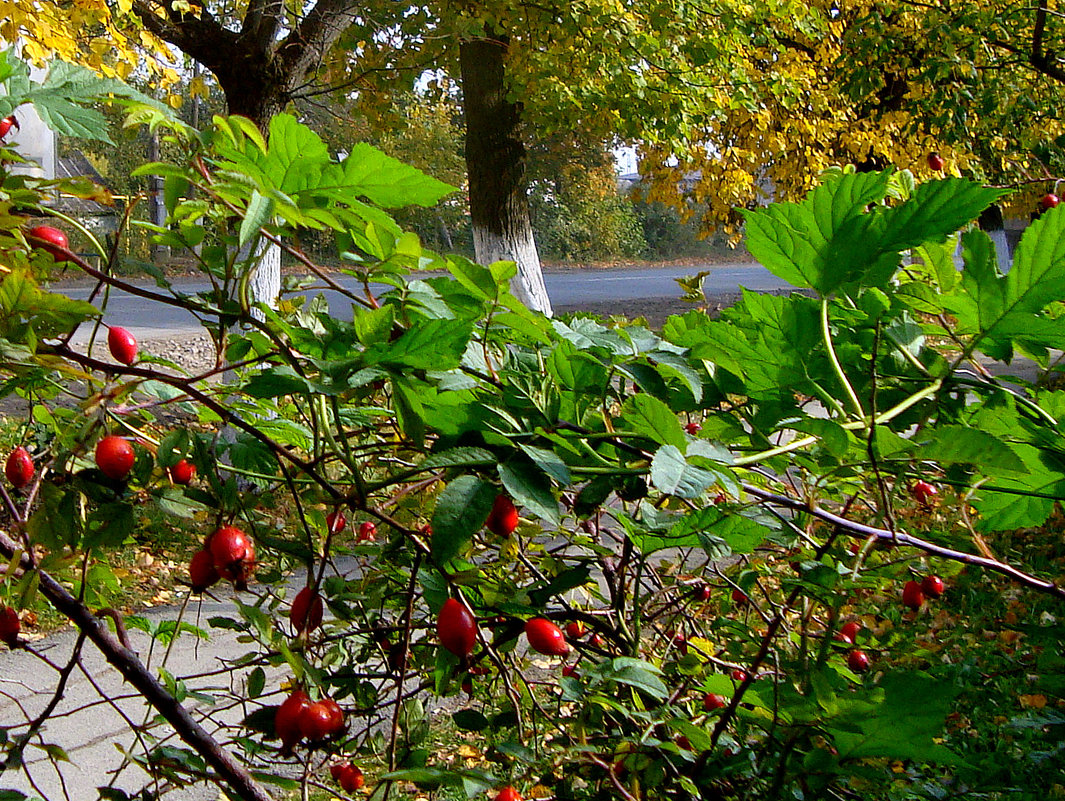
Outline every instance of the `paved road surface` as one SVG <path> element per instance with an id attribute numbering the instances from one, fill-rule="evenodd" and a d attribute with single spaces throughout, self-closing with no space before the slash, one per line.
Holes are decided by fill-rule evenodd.
<path id="1" fill-rule="evenodd" d="M 584 271 L 572 270 L 545 273 L 545 282 L 553 304 L 564 306 L 587 302 L 627 301 L 635 299 L 679 297 L 681 293 L 674 279 L 694 274 L 703 269 L 711 271 L 704 282 L 704 292 L 709 295 L 736 291 L 740 285 L 755 290 L 773 290 L 789 286 L 755 263 L 684 267 L 597 269 Z M 112 289 L 105 322 L 129 328 L 141 341 L 198 330 L 199 326 L 193 316 L 181 309 L 164 305 Z M 207 288 L 206 282 L 180 281 L 175 284 L 182 292 L 193 293 Z M 325 290 L 325 295 L 332 308 L 347 309 L 347 301 L 335 291 Z M 86 299 L 90 288 L 77 287 L 62 290 L 71 297 Z M 144 286 L 155 289 L 154 283 L 144 282 Z"/>

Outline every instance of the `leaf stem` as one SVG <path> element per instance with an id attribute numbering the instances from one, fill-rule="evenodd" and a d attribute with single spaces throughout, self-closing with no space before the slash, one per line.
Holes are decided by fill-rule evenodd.
<path id="1" fill-rule="evenodd" d="M 864 421 L 865 413 L 861 403 L 843 370 L 833 346 L 829 322 L 828 305 L 828 298 L 821 298 L 821 323 L 822 333 L 829 358 L 838 379 L 841 383 L 858 417 Z"/>

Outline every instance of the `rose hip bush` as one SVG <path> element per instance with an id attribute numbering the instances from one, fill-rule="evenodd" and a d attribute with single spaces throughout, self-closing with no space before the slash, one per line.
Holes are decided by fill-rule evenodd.
<path id="1" fill-rule="evenodd" d="M 1065 211 L 1051 209 L 1029 228 L 1004 276 L 987 236 L 968 223 L 1004 192 L 952 177 L 917 186 L 907 173 L 830 172 L 806 200 L 748 213 L 748 247 L 765 266 L 806 292 L 777 298 L 748 293 L 718 320 L 693 310 L 652 331 L 640 324 L 544 318 L 522 307 L 506 288 L 515 267 L 427 253 L 385 210 L 437 201 L 451 189 L 363 144 L 338 161 L 314 133 L 286 114 L 275 118 L 266 137 L 242 118 L 219 118 L 197 133 L 144 109 L 135 118 L 167 132 L 185 159 L 142 169 L 165 177 L 168 224 L 153 231 L 160 244 L 194 253 L 209 290 L 187 295 L 159 276 L 157 289 L 136 288 L 91 265 L 67 249 L 39 251 L 25 235 L 27 211 L 47 214 L 30 182 L 4 174 L 0 198 L 2 388 L 31 402 L 24 438 L 34 464 L 2 489 L 7 598 L 22 606 L 38 595 L 71 619 L 159 712 L 142 729 L 170 725 L 183 741 L 136 754 L 134 762 L 166 787 L 213 780 L 237 798 L 268 798 L 264 785 L 384 796 L 402 786 L 509 797 L 610 798 L 927 797 L 972 780 L 964 735 L 947 725 L 955 693 L 951 661 L 907 663 L 902 632 L 951 602 L 951 577 L 978 568 L 1008 587 L 1061 599 L 1058 563 L 1003 562 L 986 543 L 995 532 L 1043 526 L 1065 489 L 1061 429 L 1065 392 L 990 378 L 977 358 L 1026 355 L 1043 364 L 1065 340 L 1065 319 L 1052 307 L 1065 290 Z M 209 625 L 240 632 L 249 652 L 230 667 L 239 696 L 219 691 L 213 701 L 249 710 L 239 723 L 194 724 L 174 677 L 152 675 L 93 615 L 118 582 L 106 563 L 149 506 L 191 519 L 205 534 L 189 578 L 193 596 L 233 582 L 242 602 Z M 54 258 L 70 263 L 99 283 L 193 311 L 213 339 L 218 367 L 197 375 L 144 350 L 116 361 L 69 344 L 79 326 L 106 340 L 98 307 L 49 292 L 35 277 Z M 347 298 L 341 308 L 287 293 L 274 308 L 255 302 L 248 286 L 267 245 L 279 247 L 311 277 L 285 287 L 330 286 Z M 23 751 L 48 748 L 37 720 L 3 721 L 6 765 L 17 771 Z M 334 232 L 342 268 L 327 272 L 292 245 L 303 230 Z M 938 596 L 920 591 L 931 561 L 942 576 Z M 900 597 L 909 580 L 923 600 L 908 612 Z M 913 494 L 915 481 L 935 489 L 935 506 Z M 294 591 L 282 579 L 294 568 L 306 568 Z M 80 565 L 76 585 L 63 578 L 72 559 Z M 961 230 L 963 267 L 951 260 Z M 111 459 L 92 461 L 101 441 Z"/>

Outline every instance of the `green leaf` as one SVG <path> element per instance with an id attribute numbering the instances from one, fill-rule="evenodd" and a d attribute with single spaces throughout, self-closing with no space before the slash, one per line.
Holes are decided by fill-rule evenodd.
<path id="1" fill-rule="evenodd" d="M 497 492 L 494 486 L 473 475 L 462 475 L 449 483 L 439 495 L 432 516 L 432 555 L 442 565 L 460 554 L 483 524 L 492 508 Z"/>
<path id="2" fill-rule="evenodd" d="M 687 445 L 687 439 L 676 414 L 661 400 L 642 392 L 627 399 L 622 408 L 622 416 L 625 428 L 662 445 L 671 445 L 682 451 Z"/>
<path id="3" fill-rule="evenodd" d="M 405 781 L 427 788 L 448 785 L 456 785 L 460 783 L 460 777 L 447 770 L 428 768 L 412 768 L 393 771 L 381 775 L 380 779 L 388 781 Z"/>
<path id="4" fill-rule="evenodd" d="M 265 197 L 255 190 L 252 194 L 240 226 L 238 242 L 241 247 L 245 246 L 259 234 L 260 229 L 269 223 L 273 213 L 274 205 L 273 199 Z"/>
<path id="5" fill-rule="evenodd" d="M 1011 269 L 1005 278 L 1005 310 L 1039 311 L 1049 303 L 1065 297 L 1065 207 L 1059 206 L 1043 214 L 1026 229 L 1014 253 Z"/>
<path id="6" fill-rule="evenodd" d="M 364 196 L 372 202 L 385 208 L 398 208 L 410 205 L 431 206 L 456 189 L 386 154 L 366 143 L 356 143 L 350 154 L 341 164 L 343 187 L 352 194 Z"/>
<path id="7" fill-rule="evenodd" d="M 277 473 L 277 463 L 274 454 L 265 444 L 243 432 L 239 432 L 227 451 L 234 466 L 251 473 L 258 473 L 271 476 Z M 252 482 L 263 483 L 264 479 L 252 478 Z"/>
<path id="8" fill-rule="evenodd" d="M 75 546 L 80 538 L 80 517 L 76 514 L 77 498 L 76 493 L 64 491 L 50 482 L 43 482 L 40 486 L 39 501 L 37 507 L 27 522 L 27 529 L 31 542 L 42 545 L 53 551 L 58 551 L 67 546 Z"/>
<path id="9" fill-rule="evenodd" d="M 99 309 L 85 301 L 75 300 L 58 293 L 53 293 L 42 290 L 28 271 L 16 269 L 0 278 L 0 336 L 15 342 L 25 341 L 27 331 L 31 331 L 38 338 L 56 336 L 68 332 L 77 325 L 100 314 Z"/>
<path id="10" fill-rule="evenodd" d="M 244 392 L 252 397 L 263 399 L 280 397 L 290 395 L 300 395 L 307 394 L 311 389 L 306 379 L 296 373 L 294 369 L 288 365 L 280 365 L 260 371 L 254 374 L 243 387 Z"/>
<path id="11" fill-rule="evenodd" d="M 476 297 L 486 301 L 494 301 L 498 297 L 500 288 L 495 278 L 489 269 L 468 259 L 454 256 L 448 259 L 448 269 L 458 282 Z"/>
<path id="12" fill-rule="evenodd" d="M 655 487 L 664 493 L 682 498 L 694 498 L 699 496 L 709 487 L 718 481 L 718 476 L 713 472 L 688 464 L 680 450 L 672 445 L 664 445 L 656 451 L 652 461 L 650 477 Z"/>
<path id="13" fill-rule="evenodd" d="M 452 467 L 470 467 L 494 465 L 497 461 L 495 455 L 485 449 L 469 447 L 455 448 L 430 455 L 418 465 L 419 469 L 426 471 Z"/>
<path id="14" fill-rule="evenodd" d="M 386 364 L 415 369 L 440 371 L 453 369 L 460 366 L 471 332 L 470 323 L 461 320 L 433 319 L 417 322 L 394 342 L 377 343 L 367 348 L 364 356 L 366 365 Z"/>
<path id="15" fill-rule="evenodd" d="M 86 517 L 83 544 L 85 548 L 114 548 L 120 546 L 132 533 L 136 523 L 132 507 L 123 503 L 111 503 L 102 505 Z"/>
<path id="16" fill-rule="evenodd" d="M 977 529 L 984 531 L 1011 530 L 1041 526 L 1048 520 L 1055 507 L 1057 498 L 1065 497 L 1065 475 L 1059 465 L 1056 469 L 1047 463 L 1044 452 L 1032 446 L 1015 444 L 1012 449 L 1024 466 L 1023 472 L 1012 476 L 1000 475 L 978 488 L 973 504 L 981 516 L 976 522 Z"/>
<path id="17" fill-rule="evenodd" d="M 546 586 L 539 587 L 529 592 L 530 604 L 537 608 L 546 606 L 551 598 L 555 597 L 588 583 L 591 576 L 588 566 L 581 565 L 564 571 L 552 579 Z"/>
<path id="18" fill-rule="evenodd" d="M 732 553 L 746 554 L 751 553 L 768 538 L 771 532 L 760 522 L 744 515 L 710 506 L 690 513 L 680 520 L 671 528 L 669 533 L 672 538 L 693 533 L 697 534 L 700 544 L 706 547 L 709 537 L 719 538 L 725 542 Z"/>
<path id="19" fill-rule="evenodd" d="M 795 424 L 794 429 L 814 436 L 818 438 L 822 447 L 835 458 L 842 458 L 848 451 L 853 438 L 843 427 L 834 421 L 820 418 L 810 418 Z"/>
<path id="20" fill-rule="evenodd" d="M 562 486 L 569 486 L 572 482 L 572 477 L 568 466 L 558 456 L 555 452 L 525 444 L 519 442 L 519 448 L 543 471 Z"/>
<path id="21" fill-rule="evenodd" d="M 890 172 L 876 173 L 852 173 L 827 179 L 801 203 L 775 203 L 764 209 L 744 211 L 748 250 L 758 261 L 775 275 L 798 287 L 811 287 L 825 293 L 841 283 L 843 266 L 834 260 L 833 246 L 835 238 L 842 229 L 853 229 L 869 204 L 880 200 L 886 195 Z"/>
<path id="22" fill-rule="evenodd" d="M 922 763 L 957 764 L 963 763 L 953 752 L 934 741 L 942 736 L 946 716 L 950 713 L 952 699 L 957 692 L 949 683 L 913 672 L 889 672 L 883 676 L 876 691 L 859 700 L 850 701 L 839 698 L 841 714 L 826 722 L 841 760 L 879 758 L 916 760 Z"/>
<path id="23" fill-rule="evenodd" d="M 392 333 L 395 316 L 394 309 L 390 304 L 377 309 L 358 310 L 355 314 L 353 324 L 358 341 L 366 346 L 376 343 L 383 343 L 388 341 Z"/>
<path id="24" fill-rule="evenodd" d="M 653 665 L 645 661 L 627 657 L 619 657 L 603 663 L 595 671 L 595 675 L 603 681 L 621 683 L 635 688 L 660 701 L 665 700 L 669 694 L 668 689 L 663 681 L 659 678 L 661 671 Z"/>
<path id="25" fill-rule="evenodd" d="M 981 350 L 995 358 L 1008 361 L 1011 357 L 1013 342 L 1023 342 L 1042 347 L 1060 347 L 1065 338 L 1061 324 L 1037 316 L 1048 304 L 1065 296 L 1065 211 L 1058 207 L 1044 214 L 1026 230 L 1014 254 L 1013 265 L 1006 276 L 999 273 L 990 240 L 984 232 L 970 232 L 963 236 L 965 266 L 960 291 L 944 297 L 944 305 L 958 317 L 960 332 L 973 335 Z"/>
<path id="26" fill-rule="evenodd" d="M 406 381 L 396 379 L 392 383 L 394 408 L 401 428 L 404 433 L 416 446 L 421 447 L 425 437 L 425 428 L 424 409 L 416 388 Z"/>
<path id="27" fill-rule="evenodd" d="M 771 271 L 798 286 L 810 286 L 825 296 L 844 285 L 857 283 L 867 286 L 884 286 L 897 270 L 901 252 L 929 242 L 940 243 L 1004 194 L 1003 190 L 986 187 L 964 179 L 952 178 L 923 183 L 908 200 L 894 207 L 876 206 L 870 211 L 865 207 L 884 198 L 891 172 L 874 173 L 851 173 L 830 177 L 799 204 L 774 204 L 766 209 L 747 212 L 749 251 Z"/>
<path id="28" fill-rule="evenodd" d="M 256 698 L 260 696 L 265 688 L 265 683 L 266 679 L 265 672 L 262 667 L 256 667 L 249 675 L 247 683 L 247 692 L 249 698 Z"/>
<path id="29" fill-rule="evenodd" d="M 922 443 L 918 451 L 918 458 L 925 458 L 944 463 L 972 464 L 982 473 L 990 475 L 1022 473 L 1026 471 L 1025 465 L 1009 445 L 999 437 L 982 430 L 958 425 L 948 425 L 934 429 L 929 439 Z"/>
<path id="30" fill-rule="evenodd" d="M 918 186 L 913 196 L 904 203 L 887 211 L 886 222 L 879 247 L 880 252 L 898 252 L 921 245 L 926 242 L 941 243 L 950 235 L 979 216 L 981 212 L 1010 191 L 986 186 L 963 178 L 949 177 L 941 180 L 923 182 Z"/>
<path id="31" fill-rule="evenodd" d="M 558 504 L 552 492 L 551 482 L 544 473 L 532 464 L 521 459 L 516 459 L 499 465 L 498 473 L 505 488 L 517 504 L 524 507 L 532 513 L 556 526 L 560 524 Z"/>
<path id="32" fill-rule="evenodd" d="M 482 712 L 472 709 L 461 709 L 452 713 L 452 718 L 457 728 L 464 731 L 482 731 L 490 725 L 488 718 Z"/>
<path id="33" fill-rule="evenodd" d="M 563 340 L 557 343 L 546 365 L 549 372 L 564 389 L 595 394 L 601 393 L 609 380 L 609 374 L 602 363 L 594 359 L 585 357 L 571 341 Z"/>
<path id="34" fill-rule="evenodd" d="M 560 337 L 574 344 L 578 349 L 585 350 L 597 348 L 602 348 L 614 354 L 632 354 L 633 348 L 617 332 L 587 317 L 582 317 L 571 320 L 567 323 L 557 319 L 551 321 L 552 326 Z"/>

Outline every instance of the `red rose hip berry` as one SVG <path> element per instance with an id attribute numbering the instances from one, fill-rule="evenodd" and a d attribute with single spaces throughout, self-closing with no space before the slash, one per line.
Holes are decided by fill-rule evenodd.
<path id="1" fill-rule="evenodd" d="M 293 628 L 297 633 L 310 632 L 318 628 L 322 623 L 324 611 L 324 603 L 321 595 L 308 586 L 304 586 L 296 595 L 291 606 L 289 618 Z"/>
<path id="2" fill-rule="evenodd" d="M 464 658 L 472 653 L 476 641 L 477 629 L 476 619 L 463 603 L 453 598 L 449 598 L 444 603 L 439 614 L 437 624 L 437 632 L 440 642 L 446 649 L 460 658 Z"/>
<path id="3" fill-rule="evenodd" d="M 506 786 L 500 790 L 496 797 L 496 801 L 522 801 L 522 797 L 518 791 L 511 786 Z"/>
<path id="4" fill-rule="evenodd" d="M 135 462 L 135 453 L 133 447 L 127 440 L 115 435 L 109 435 L 102 438 L 98 443 L 95 450 L 95 461 L 99 469 L 107 476 L 116 481 L 122 481 L 127 477 Z"/>
<path id="5" fill-rule="evenodd" d="M 728 705 L 728 699 L 720 694 L 714 693 L 706 693 L 703 697 L 703 709 L 708 712 L 723 708 Z"/>
<path id="6" fill-rule="evenodd" d="M 17 610 L 7 605 L 0 607 L 0 640 L 12 648 L 16 647 L 18 643 L 18 638 L 21 628 L 21 623 Z"/>
<path id="7" fill-rule="evenodd" d="M 1045 211 L 1058 206 L 1060 202 L 1060 198 L 1054 193 L 1048 193 L 1041 198 L 1040 203 L 1041 206 Z"/>
<path id="8" fill-rule="evenodd" d="M 193 592 L 200 593 L 219 581 L 220 577 L 214 565 L 214 558 L 210 551 L 204 548 L 194 554 L 190 562 L 189 568 L 190 582 Z"/>
<path id="9" fill-rule="evenodd" d="M 945 585 L 942 579 L 936 575 L 928 575 L 922 579 L 920 586 L 922 593 L 929 598 L 939 598 L 945 590 Z"/>
<path id="10" fill-rule="evenodd" d="M 301 709 L 298 720 L 300 733 L 308 740 L 312 742 L 319 742 L 340 734 L 344 728 L 344 713 L 338 704 L 330 698 L 324 698 L 316 702 L 312 702 Z"/>
<path id="11" fill-rule="evenodd" d="M 356 542 L 374 542 L 376 538 L 376 525 L 371 521 L 365 521 L 359 525 Z"/>
<path id="12" fill-rule="evenodd" d="M 942 156 L 938 153 L 930 153 L 927 157 L 927 162 L 928 166 L 932 171 L 939 172 L 943 170 L 945 165 L 945 162 Z"/>
<path id="13" fill-rule="evenodd" d="M 283 753 L 288 753 L 301 740 L 303 736 L 300 726 L 300 721 L 304 709 L 310 705 L 311 701 L 307 693 L 302 690 L 295 690 L 282 702 L 275 714 L 274 723 L 275 734 L 281 740 Z"/>
<path id="14" fill-rule="evenodd" d="M 136 338 L 126 329 L 116 326 L 110 326 L 108 333 L 108 347 L 113 358 L 118 362 L 125 365 L 131 365 L 136 359 L 138 350 Z"/>
<path id="15" fill-rule="evenodd" d="M 25 487 L 33 477 L 35 470 L 32 458 L 26 448 L 18 445 L 8 457 L 5 464 L 5 475 L 10 484 L 17 489 Z"/>
<path id="16" fill-rule="evenodd" d="M 213 558 L 215 567 L 221 577 L 229 581 L 244 582 L 254 566 L 255 558 L 255 550 L 253 542 L 247 534 L 237 527 L 227 525 L 219 528 L 209 537 L 208 546 Z"/>
<path id="17" fill-rule="evenodd" d="M 924 506 L 929 507 L 939 492 L 933 484 L 922 480 L 915 482 L 912 488 L 912 492 L 914 499 Z"/>
<path id="18" fill-rule="evenodd" d="M 858 632 L 861 628 L 860 622 L 856 621 L 850 621 L 842 626 L 835 636 L 835 640 L 850 644 L 854 643 Z"/>
<path id="19" fill-rule="evenodd" d="M 500 494 L 496 498 L 486 521 L 485 526 L 495 535 L 501 537 L 508 537 L 517 528 L 519 521 L 519 514 L 510 497 L 504 494 Z"/>
<path id="20" fill-rule="evenodd" d="M 16 117 L 14 115 L 10 115 L 0 120 L 0 140 L 4 139 L 12 128 L 19 129 L 20 127 Z"/>
<path id="21" fill-rule="evenodd" d="M 923 604 L 925 599 L 920 584 L 913 580 L 909 580 L 904 586 L 902 594 L 902 600 L 904 605 L 909 608 L 915 610 L 919 609 Z"/>
<path id="22" fill-rule="evenodd" d="M 186 486 L 190 484 L 195 476 L 196 470 L 195 465 L 185 459 L 181 459 L 168 470 L 172 481 L 176 484 Z"/>
<path id="23" fill-rule="evenodd" d="M 350 794 L 355 792 L 364 786 L 364 777 L 362 771 L 348 761 L 344 761 L 333 765 L 330 769 L 331 775 L 344 791 Z"/>
<path id="24" fill-rule="evenodd" d="M 551 621 L 544 618 L 534 618 L 526 622 L 525 631 L 530 647 L 542 654 L 554 656 L 567 656 L 570 652 L 570 648 L 561 629 Z"/>
<path id="25" fill-rule="evenodd" d="M 39 225 L 29 230 L 29 236 L 39 242 L 31 242 L 35 247 L 39 247 L 50 254 L 56 262 L 62 262 L 67 259 L 62 250 L 69 249 L 69 242 L 65 233 L 57 228 L 46 225 Z"/>
<path id="26" fill-rule="evenodd" d="M 855 673 L 862 673 L 868 671 L 870 664 L 870 658 L 864 651 L 856 649 L 849 652 L 847 659 L 848 668 Z"/>
<path id="27" fill-rule="evenodd" d="M 347 524 L 346 516 L 339 510 L 328 513 L 326 519 L 327 531 L 331 534 L 336 534 L 344 530 Z"/>

